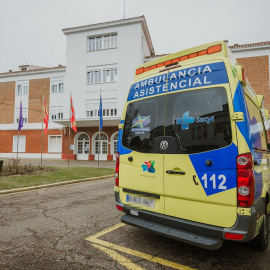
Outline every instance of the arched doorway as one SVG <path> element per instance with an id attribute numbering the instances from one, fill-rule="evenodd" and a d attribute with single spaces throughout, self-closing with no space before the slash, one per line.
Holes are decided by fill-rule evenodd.
<path id="1" fill-rule="evenodd" d="M 111 155 L 113 155 L 113 160 L 116 160 L 117 146 L 118 140 L 118 136 L 119 132 L 116 132 L 112 135 L 111 140 Z"/>
<path id="2" fill-rule="evenodd" d="M 87 160 L 89 159 L 89 155 L 90 143 L 89 137 L 86 133 L 82 133 L 81 135 L 80 133 L 77 139 L 77 160 Z"/>
<path id="3" fill-rule="evenodd" d="M 97 160 L 107 160 L 108 150 L 108 138 L 106 134 L 102 132 L 100 134 L 100 140 L 99 137 L 99 133 L 96 133 L 93 138 L 93 142 L 94 148 L 93 146 L 94 155 L 94 159 Z"/>

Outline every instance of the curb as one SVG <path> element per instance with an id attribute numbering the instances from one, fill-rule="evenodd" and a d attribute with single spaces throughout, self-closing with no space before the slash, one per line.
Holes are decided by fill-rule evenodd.
<path id="1" fill-rule="evenodd" d="M 26 187 L 0 191 L 0 196 L 5 194 L 9 194 L 19 192 L 28 191 L 45 188 L 60 186 L 72 184 L 84 182 L 97 180 L 109 178 L 113 177 L 115 175 L 105 175 L 107 176 L 93 177 L 89 178 L 72 180 L 60 182 L 49 184 L 42 185 L 36 186 Z"/>

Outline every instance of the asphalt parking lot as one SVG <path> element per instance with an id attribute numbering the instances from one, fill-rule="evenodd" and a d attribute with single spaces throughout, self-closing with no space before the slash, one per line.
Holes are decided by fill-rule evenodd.
<path id="1" fill-rule="evenodd" d="M 101 180 L 24 192 L 0 196 L 0 270 L 30 269 L 66 269 L 70 270 L 99 269 L 179 269 L 187 270 L 192 269 L 205 269 L 268 270 L 270 263 L 270 249 L 265 252 L 259 252 L 251 249 L 245 245 L 226 241 L 221 249 L 213 251 L 209 251 L 188 245 L 129 226 L 120 223 L 121 212 L 115 208 L 113 191 L 114 183 L 113 177 Z"/>

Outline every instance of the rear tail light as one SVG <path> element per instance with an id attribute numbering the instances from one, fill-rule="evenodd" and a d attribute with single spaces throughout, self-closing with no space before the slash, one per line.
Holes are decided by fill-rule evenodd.
<path id="1" fill-rule="evenodd" d="M 121 205 L 116 204 L 116 208 L 120 211 L 123 211 L 123 207 L 119 206 Z"/>
<path id="2" fill-rule="evenodd" d="M 254 184 L 255 178 L 254 180 L 253 165 L 252 157 L 251 153 L 248 153 L 240 155 L 237 158 L 237 205 L 240 207 L 250 207 L 253 205 L 254 199 Z"/>
<path id="3" fill-rule="evenodd" d="M 229 233 L 225 233 L 225 239 L 236 240 L 242 240 L 244 236 L 243 234 L 239 234 Z"/>
<path id="4" fill-rule="evenodd" d="M 119 186 L 119 158 L 120 156 L 118 152 L 116 154 L 116 162 L 115 177 L 115 185 L 118 186 Z"/>

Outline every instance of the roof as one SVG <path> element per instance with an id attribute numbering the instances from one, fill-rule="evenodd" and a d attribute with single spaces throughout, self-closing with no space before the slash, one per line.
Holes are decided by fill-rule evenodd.
<path id="1" fill-rule="evenodd" d="M 34 69 L 22 71 L 23 70 L 15 71 L 11 71 L 3 73 L 0 73 L 0 77 L 2 75 L 12 75 L 23 74 L 37 72 L 50 71 L 57 70 L 61 70 L 66 69 L 66 66 L 58 65 L 60 66 L 54 67 L 47 67 Z"/>
<path id="2" fill-rule="evenodd" d="M 116 26 L 133 23 L 141 23 L 146 39 L 148 45 L 152 56 L 153 55 L 155 54 L 153 45 L 148 27 L 146 21 L 145 16 L 140 16 L 131 18 L 124 19 L 111 21 L 98 23 L 68 28 L 61 29 L 64 34 L 69 34 L 83 31 L 87 31 L 105 27 L 109 27 Z"/>
<path id="3" fill-rule="evenodd" d="M 144 19 L 145 21 L 145 17 L 143 16 L 138 16 L 140 17 L 136 17 L 125 19 L 111 21 L 98 23 L 94 24 L 84 25 L 85 26 L 80 26 L 68 28 L 61 29 L 64 33 L 69 31 L 70 30 L 82 30 L 96 27 L 97 26 L 105 26 L 109 24 L 116 24 L 132 22 L 139 19 Z"/>
<path id="4" fill-rule="evenodd" d="M 239 48 L 255 47 L 264 46 L 270 45 L 270 41 L 267 41 L 263 42 L 256 43 L 244 44 L 235 44 L 231 46 L 229 46 L 230 49 Z"/>

